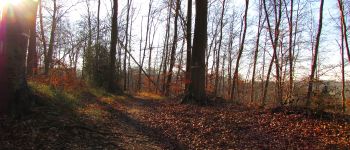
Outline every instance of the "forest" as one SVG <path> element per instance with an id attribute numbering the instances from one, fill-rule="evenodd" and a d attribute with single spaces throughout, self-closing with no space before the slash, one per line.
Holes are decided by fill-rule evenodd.
<path id="1" fill-rule="evenodd" d="M 139 1 L 133 0 L 0 0 L 0 149 L 350 149 L 350 62 L 349 36 L 350 32 L 350 0 L 150 0 Z"/>

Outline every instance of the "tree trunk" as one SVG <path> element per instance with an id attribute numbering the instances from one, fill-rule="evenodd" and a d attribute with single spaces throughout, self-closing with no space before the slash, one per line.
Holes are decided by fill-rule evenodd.
<path id="1" fill-rule="evenodd" d="M 342 99 L 342 110 L 344 114 L 346 111 L 346 102 L 345 89 L 346 91 L 345 86 L 345 72 L 344 51 L 344 41 L 343 28 L 343 24 L 341 24 L 341 33 L 342 31 L 341 38 L 341 42 L 340 46 L 341 54 L 341 67 L 342 83 L 342 89 L 341 93 Z"/>
<path id="2" fill-rule="evenodd" d="M 192 0 L 188 0 L 187 13 L 186 36 L 187 48 L 186 65 L 185 83 L 185 93 L 188 93 L 188 89 L 190 81 L 191 73 L 191 59 L 192 37 Z"/>
<path id="3" fill-rule="evenodd" d="M 127 53 L 129 46 L 128 48 L 129 38 L 129 26 L 130 16 L 130 12 L 132 0 L 128 0 L 127 3 L 127 12 L 126 21 L 125 38 L 126 38 L 125 43 L 125 49 L 124 62 L 124 66 L 123 64 L 124 68 L 123 70 L 124 74 L 124 89 L 122 90 L 126 91 L 128 86 L 127 85 L 127 71 L 126 67 L 127 63 Z"/>
<path id="4" fill-rule="evenodd" d="M 319 16 L 320 16 L 319 20 L 318 31 L 317 33 L 315 46 L 313 52 L 314 50 L 314 54 L 311 67 L 311 74 L 309 80 L 307 96 L 306 106 L 309 107 L 311 105 L 311 101 L 313 85 L 314 80 L 315 72 L 317 65 L 318 54 L 320 39 L 321 34 L 322 30 L 323 12 L 324 0 L 321 0 L 320 5 L 320 9 Z"/>
<path id="5" fill-rule="evenodd" d="M 289 26 L 289 45 L 288 49 L 289 55 L 289 94 L 288 99 L 290 100 L 292 98 L 293 92 L 293 83 L 294 85 L 293 78 L 293 58 L 294 58 L 292 50 L 293 50 L 293 5 L 294 1 L 292 0 L 290 2 L 290 17 L 288 18 Z"/>
<path id="6" fill-rule="evenodd" d="M 167 65 L 169 54 L 169 48 L 170 32 L 171 16 L 172 12 L 171 11 L 171 6 L 173 2 L 173 0 L 170 0 L 169 2 L 169 6 L 167 7 L 169 7 L 167 19 L 166 28 L 166 32 L 164 44 L 164 48 L 163 53 L 164 53 L 163 64 L 163 78 L 162 93 L 165 94 L 166 85 L 167 69 Z"/>
<path id="7" fill-rule="evenodd" d="M 0 21 L 1 21 L 0 28 L 0 86 L 0 114 L 9 113 L 16 116 L 16 117 L 20 117 L 23 113 L 29 109 L 32 100 L 30 94 L 27 84 L 25 71 L 26 69 L 26 52 L 28 47 L 28 43 L 30 36 L 30 31 L 33 20 L 23 16 L 23 14 L 27 14 L 35 16 L 31 10 L 30 5 L 21 7 L 17 7 L 13 5 L 8 5 L 2 9 Z M 28 3 L 33 3 L 32 1 L 28 1 Z"/>
<path id="8" fill-rule="evenodd" d="M 31 17 L 30 17 L 32 21 L 30 25 L 30 36 L 28 49 L 27 66 L 27 75 L 32 76 L 36 74 L 37 74 L 38 64 L 38 58 L 36 48 L 36 22 L 38 6 L 39 1 L 33 2 L 32 2 L 30 6 L 30 10 L 32 13 Z"/>
<path id="9" fill-rule="evenodd" d="M 195 28 L 193 46 L 191 68 L 191 81 L 189 87 L 189 94 L 185 96 L 184 101 L 182 102 L 187 102 L 201 104 L 206 104 L 207 102 L 206 94 L 205 89 L 205 51 L 207 47 L 207 28 L 208 0 L 196 0 L 196 11 Z"/>
<path id="10" fill-rule="evenodd" d="M 249 0 L 246 0 L 246 5 L 244 17 L 244 28 L 242 37 L 239 49 L 238 56 L 236 63 L 236 65 L 233 80 L 231 94 L 231 100 L 236 100 L 237 97 L 235 97 L 236 88 L 238 88 L 238 81 L 239 79 L 238 74 L 240 61 L 244 48 L 246 34 L 247 26 L 247 17 L 249 4 Z"/>
<path id="11" fill-rule="evenodd" d="M 343 0 L 338 0 L 338 5 L 340 13 L 341 23 L 343 27 L 342 28 L 342 34 L 344 35 L 345 45 L 348 57 L 349 63 L 350 61 L 350 51 L 348 41 L 347 30 L 348 32 L 347 27 L 347 25 L 345 20 L 344 7 Z"/>
<path id="12" fill-rule="evenodd" d="M 270 22 L 268 10 L 266 4 L 266 0 L 263 0 L 263 4 L 265 13 L 268 26 L 268 35 L 269 35 L 273 50 L 273 55 L 268 69 L 267 78 L 265 82 L 265 84 L 262 102 L 262 106 L 264 107 L 266 103 L 267 93 L 269 82 L 273 64 L 275 61 L 276 68 L 276 72 L 277 98 L 281 105 L 282 105 L 282 97 L 280 91 L 281 89 L 279 88 L 280 84 L 279 66 L 277 54 L 277 45 L 279 37 L 280 32 L 279 29 L 280 26 L 282 13 L 281 14 L 282 4 L 280 0 L 279 4 L 280 3 L 279 5 L 276 4 L 276 0 L 274 2 L 275 22 L 275 33 L 273 38 L 273 36 L 271 24 Z M 277 7 L 278 5 L 278 9 L 277 11 Z"/>
<path id="13" fill-rule="evenodd" d="M 118 24 L 117 20 L 118 14 L 118 0 L 113 0 L 113 6 L 112 25 L 111 37 L 110 52 L 110 58 L 108 82 L 109 86 L 108 85 L 108 90 L 111 92 L 120 92 L 117 86 L 115 80 L 116 82 L 116 50 L 118 34 L 118 29 L 117 31 Z"/>
<path id="14" fill-rule="evenodd" d="M 180 6 L 180 0 L 177 0 L 176 3 L 175 15 L 174 26 L 174 34 L 172 46 L 170 58 L 170 64 L 169 69 L 168 76 L 166 84 L 165 95 L 168 96 L 169 96 L 169 90 L 172 79 L 173 73 L 173 68 L 175 64 L 175 58 L 177 46 L 178 34 L 178 21 Z"/>
<path id="15" fill-rule="evenodd" d="M 217 59 L 216 63 L 216 67 L 215 74 L 214 96 L 217 96 L 219 80 L 219 72 L 220 60 L 220 56 L 222 41 L 223 35 L 224 19 L 223 19 L 225 11 L 225 5 L 226 1 L 224 0 L 223 0 L 222 4 L 222 8 L 220 20 L 220 31 L 219 42 L 217 56 L 216 61 Z"/>
<path id="16" fill-rule="evenodd" d="M 55 39 L 55 35 L 57 24 L 57 16 L 56 18 L 57 12 L 57 7 L 56 0 L 53 0 L 53 6 L 54 4 L 53 12 L 51 28 L 50 39 L 48 51 L 46 56 L 45 57 L 45 70 L 44 74 L 47 75 L 49 74 L 49 71 L 53 64 L 52 64 L 54 45 Z"/>
<path id="17" fill-rule="evenodd" d="M 253 102 L 255 98 L 255 79 L 256 69 L 257 61 L 259 50 L 259 46 L 261 33 L 265 22 L 265 18 L 262 22 L 262 7 L 261 0 L 259 0 L 259 15 L 258 28 L 257 39 L 255 45 L 254 57 L 253 62 L 253 69 L 251 85 L 251 94 L 250 101 Z"/>

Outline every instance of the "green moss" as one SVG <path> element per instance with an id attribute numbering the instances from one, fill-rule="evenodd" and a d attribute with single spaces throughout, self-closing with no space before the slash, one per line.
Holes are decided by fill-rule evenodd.
<path id="1" fill-rule="evenodd" d="M 45 84 L 34 82 L 28 82 L 29 87 L 34 91 L 34 92 L 49 98 L 54 98 L 56 94 L 52 87 Z"/>
<path id="2" fill-rule="evenodd" d="M 61 90 L 45 84 L 36 82 L 29 82 L 29 85 L 32 90 L 39 95 L 45 98 L 44 100 L 48 103 L 54 105 L 64 105 L 68 107 L 69 108 L 74 109 L 79 106 L 80 97 L 78 96 L 80 95 L 78 91 L 74 92 L 70 91 Z"/>

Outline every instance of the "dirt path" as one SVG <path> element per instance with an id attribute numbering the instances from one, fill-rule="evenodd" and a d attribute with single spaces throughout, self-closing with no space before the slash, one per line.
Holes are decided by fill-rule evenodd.
<path id="1" fill-rule="evenodd" d="M 6 118 L 0 118 L 0 149 L 148 149 L 174 149 L 178 148 L 176 143 L 163 137 L 157 129 L 153 129 L 137 120 L 136 118 L 142 111 L 139 106 L 142 106 L 144 101 L 124 96 L 116 98 L 104 97 L 96 97 L 88 93 L 84 97 L 80 105 L 84 105 L 78 110 L 73 110 L 69 109 L 64 105 L 59 104 L 38 106 L 34 108 L 31 114 L 19 120 L 13 120 Z"/>

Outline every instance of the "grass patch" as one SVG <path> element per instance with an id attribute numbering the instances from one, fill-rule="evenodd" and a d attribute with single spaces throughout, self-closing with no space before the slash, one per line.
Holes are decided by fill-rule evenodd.
<path id="1" fill-rule="evenodd" d="M 55 88 L 51 86 L 47 85 L 43 83 L 35 82 L 28 82 L 29 86 L 33 91 L 33 92 L 37 94 L 41 97 L 43 97 L 44 103 L 46 103 L 50 105 L 63 105 L 73 110 L 79 106 L 80 104 L 80 96 L 79 98 L 80 92 L 78 91 L 74 92 L 70 91 L 67 91 Z"/>
<path id="2" fill-rule="evenodd" d="M 163 100 L 166 98 L 162 96 L 161 95 L 148 92 L 140 92 L 136 94 L 136 97 L 143 99 L 156 100 Z"/>

